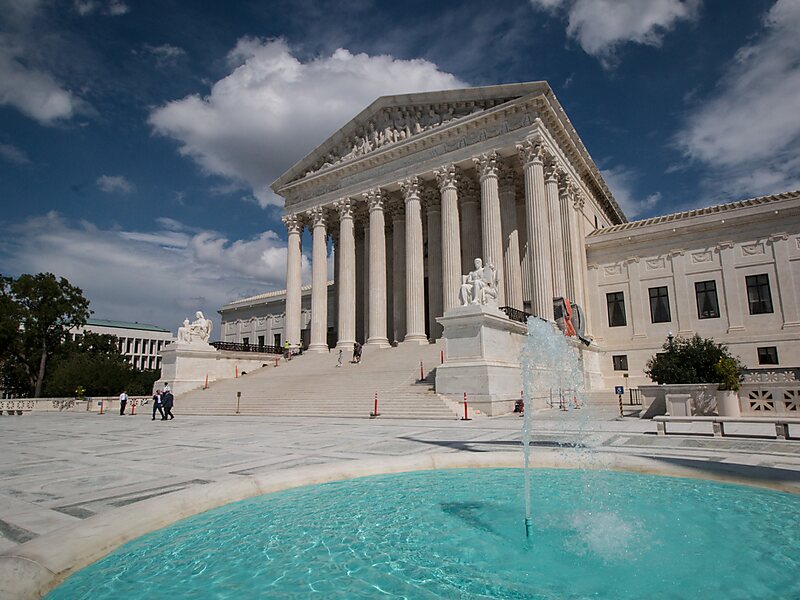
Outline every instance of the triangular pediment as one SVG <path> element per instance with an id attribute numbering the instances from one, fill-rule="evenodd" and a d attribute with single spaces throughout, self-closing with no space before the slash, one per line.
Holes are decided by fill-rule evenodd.
<path id="1" fill-rule="evenodd" d="M 276 192 L 286 184 L 358 159 L 389 146 L 396 145 L 433 129 L 499 106 L 526 96 L 546 93 L 549 89 L 547 82 L 532 82 L 387 96 L 380 97 L 281 176 L 271 186 Z"/>

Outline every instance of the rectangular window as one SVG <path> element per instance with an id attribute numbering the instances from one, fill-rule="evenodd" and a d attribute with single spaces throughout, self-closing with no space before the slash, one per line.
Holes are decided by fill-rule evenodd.
<path id="1" fill-rule="evenodd" d="M 277 333 L 273 335 L 274 339 L 274 346 L 279 347 L 281 347 L 281 334 Z"/>
<path id="2" fill-rule="evenodd" d="M 626 326 L 626 322 L 624 298 L 624 293 L 621 292 L 606 293 L 607 299 L 608 317 L 609 327 Z"/>
<path id="3" fill-rule="evenodd" d="M 615 371 L 628 371 L 628 364 L 627 355 L 613 355 L 612 358 L 613 363 L 613 367 Z"/>
<path id="4" fill-rule="evenodd" d="M 243 337 L 242 340 L 242 344 L 246 344 L 245 345 L 249 344 L 249 337 Z"/>
<path id="5" fill-rule="evenodd" d="M 709 281 L 695 282 L 695 288 L 698 317 L 699 319 L 720 318 L 719 307 L 715 280 Z"/>
<path id="6" fill-rule="evenodd" d="M 263 335 L 259 335 L 258 338 L 258 345 L 259 347 L 263 347 L 265 343 L 265 338 Z"/>
<path id="7" fill-rule="evenodd" d="M 779 364 L 777 351 L 777 347 L 758 347 L 757 350 L 758 360 L 758 364 L 763 365 L 777 365 Z"/>
<path id="8" fill-rule="evenodd" d="M 758 275 L 746 276 L 747 294 L 749 306 L 749 312 L 753 315 L 758 314 L 773 313 L 773 308 L 769 283 L 769 278 L 767 274 L 760 274 Z"/>
<path id="9" fill-rule="evenodd" d="M 661 287 L 649 288 L 649 295 L 651 318 L 652 323 L 671 322 L 668 291 L 667 286 L 659 286 Z"/>

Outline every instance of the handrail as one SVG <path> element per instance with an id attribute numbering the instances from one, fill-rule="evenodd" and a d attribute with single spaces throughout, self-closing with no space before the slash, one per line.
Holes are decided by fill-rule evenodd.
<path id="1" fill-rule="evenodd" d="M 212 346 L 219 350 L 229 351 L 279 354 L 283 354 L 283 349 L 278 346 L 272 346 L 252 344 L 248 344 L 233 342 L 216 341 L 211 343 Z"/>

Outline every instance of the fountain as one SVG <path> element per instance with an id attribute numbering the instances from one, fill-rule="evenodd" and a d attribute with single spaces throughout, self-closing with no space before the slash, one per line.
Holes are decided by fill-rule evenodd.
<path id="1" fill-rule="evenodd" d="M 128 543 L 74 575 L 47 597 L 53 600 L 64 598 L 284 597 L 371 598 L 379 596 L 441 598 L 661 598 L 800 597 L 800 534 L 794 525 L 800 506 L 800 497 L 787 493 L 703 480 L 597 470 L 597 464 L 550 452 L 531 453 L 533 407 L 547 404 L 569 408 L 580 405 L 584 394 L 578 350 L 550 322 L 531 318 L 523 354 L 525 412 L 523 430 L 524 490 L 519 490 L 520 470 L 507 468 L 454 469 L 377 475 L 287 490 L 234 503 L 194 516 Z M 520 507 L 524 504 L 524 535 L 519 525 Z M 450 454 L 453 466 L 465 456 Z M 483 453 L 489 466 L 494 453 Z"/>

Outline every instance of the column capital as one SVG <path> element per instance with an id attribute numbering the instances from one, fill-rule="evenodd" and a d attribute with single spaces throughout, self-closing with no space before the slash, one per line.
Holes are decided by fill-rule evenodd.
<path id="1" fill-rule="evenodd" d="M 490 151 L 472 159 L 473 164 L 474 164 L 479 175 L 479 180 L 482 181 L 489 177 L 497 178 L 499 167 L 499 159 L 497 153 L 494 151 Z"/>
<path id="2" fill-rule="evenodd" d="M 458 170 L 453 163 L 443 166 L 438 169 L 434 170 L 434 175 L 436 180 L 441 193 L 446 189 L 455 189 L 459 178 Z"/>
<path id="3" fill-rule="evenodd" d="M 419 200 L 419 198 L 421 183 L 418 177 L 414 176 L 405 179 L 399 182 L 400 186 L 405 202 L 408 202 L 412 200 Z"/>
<path id="4" fill-rule="evenodd" d="M 559 178 L 564 172 L 557 160 L 551 153 L 545 152 L 546 159 L 545 166 L 545 181 L 548 183 L 558 183 Z"/>
<path id="5" fill-rule="evenodd" d="M 367 203 L 370 212 L 378 210 L 382 211 L 388 198 L 385 192 L 379 188 L 375 188 L 361 195 Z"/>
<path id="6" fill-rule="evenodd" d="M 577 211 L 582 211 L 585 205 L 585 199 L 584 195 L 580 191 L 576 191 L 576 192 L 573 196 L 573 208 Z"/>
<path id="7" fill-rule="evenodd" d="M 302 233 L 303 225 L 301 220 L 298 215 L 293 213 L 293 214 L 286 215 L 281 219 L 287 228 L 288 233 Z"/>
<path id="8" fill-rule="evenodd" d="M 307 210 L 306 215 L 310 220 L 313 227 L 320 226 L 326 226 L 327 212 L 324 207 L 318 206 Z"/>
<path id="9" fill-rule="evenodd" d="M 334 207 L 338 210 L 340 219 L 353 219 L 354 215 L 353 216 L 354 205 L 353 201 L 349 198 L 343 198 L 334 202 Z"/>
<path id="10" fill-rule="evenodd" d="M 543 164 L 545 157 L 545 148 L 540 136 L 534 136 L 514 145 L 524 166 L 526 167 L 532 164 Z"/>

